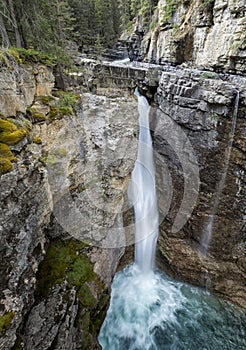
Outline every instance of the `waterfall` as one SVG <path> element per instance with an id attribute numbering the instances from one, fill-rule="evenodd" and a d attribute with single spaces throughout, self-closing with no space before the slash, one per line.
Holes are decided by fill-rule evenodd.
<path id="1" fill-rule="evenodd" d="M 246 349 L 245 331 L 246 317 L 243 311 L 236 309 L 213 297 L 206 291 L 171 279 L 164 273 L 153 269 L 156 243 L 158 231 L 158 216 L 155 186 L 155 177 L 152 144 L 149 128 L 149 106 L 147 100 L 136 91 L 138 99 L 139 123 L 140 127 L 138 153 L 128 192 L 129 199 L 133 203 L 135 215 L 135 231 L 136 235 L 135 254 L 135 262 L 116 274 L 113 281 L 109 308 L 98 338 L 102 350 L 194 350 L 200 349 L 227 350 L 235 349 L 240 350 Z"/>
<path id="2" fill-rule="evenodd" d="M 223 190 L 229 165 L 230 158 L 234 137 L 236 125 L 238 112 L 239 98 L 239 91 L 237 91 L 234 106 L 231 129 L 229 134 L 228 143 L 225 152 L 224 161 L 224 165 L 222 169 L 222 174 L 215 193 L 212 209 L 209 215 L 206 226 L 202 235 L 201 242 L 200 252 L 205 256 L 208 252 L 212 236 L 213 229 L 214 223 L 214 218 L 218 208 L 222 191 Z"/>
<path id="3" fill-rule="evenodd" d="M 128 196 L 134 207 L 135 219 L 135 261 L 139 268 L 143 273 L 147 273 L 153 270 L 156 244 L 158 233 L 158 211 L 155 184 L 155 170 L 153 156 L 152 141 L 149 128 L 149 113 L 150 107 L 145 97 L 140 95 L 136 89 L 135 94 L 138 98 L 139 126 L 140 129 L 139 134 L 138 153 L 131 179 L 130 185 L 128 189 Z"/>

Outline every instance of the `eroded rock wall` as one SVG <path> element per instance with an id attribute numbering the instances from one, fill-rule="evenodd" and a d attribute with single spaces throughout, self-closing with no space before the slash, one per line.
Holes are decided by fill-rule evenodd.
<path id="1" fill-rule="evenodd" d="M 137 147 L 136 131 L 137 127 L 137 102 L 126 93 L 110 98 L 88 94 L 82 94 L 78 101 L 76 114 L 48 117 L 51 108 L 46 101 L 59 99 L 51 96 L 51 89 L 54 84 L 54 77 L 51 71 L 43 66 L 22 67 L 20 71 L 22 80 L 17 81 L 10 75 L 8 87 L 6 81 L 1 95 L 2 109 L 5 119 L 28 126 L 24 138 L 10 147 L 17 159 L 12 170 L 1 175 L 0 182 L 1 189 L 0 214 L 1 246 L 0 269 L 1 283 L 0 290 L 1 310 L 0 349 L 67 349 L 98 349 L 97 335 L 108 305 L 110 283 L 124 250 L 125 241 L 118 242 L 117 230 L 122 230 L 122 217 L 124 196 L 134 164 Z M 27 111 L 30 107 L 35 109 L 31 114 Z"/>
<path id="2" fill-rule="evenodd" d="M 242 77 L 223 76 L 224 81 L 217 75 L 187 69 L 174 72 L 163 72 L 156 96 L 156 100 L 160 108 L 153 117 L 154 141 L 157 158 L 157 180 L 159 192 L 159 204 L 161 211 L 161 218 L 165 217 L 160 226 L 159 247 L 162 266 L 177 278 L 180 278 L 192 283 L 206 286 L 223 297 L 245 307 L 245 293 L 244 289 L 245 273 L 245 126 L 246 79 Z M 239 109 L 234 116 L 237 93 L 239 93 Z M 208 235 L 212 236 L 207 240 L 208 246 L 204 255 L 203 245 Z"/>
<path id="3" fill-rule="evenodd" d="M 243 0 L 218 0 L 204 1 L 200 0 L 182 1 L 160 0 L 155 13 L 149 26 L 149 30 L 143 24 L 140 17 L 136 23 L 132 34 L 130 38 L 129 55 L 132 60 L 144 60 L 155 63 L 160 64 L 170 63 L 174 65 L 186 64 L 202 68 L 211 69 L 236 73 L 245 73 L 245 32 L 246 28 L 245 15 L 245 4 Z"/>

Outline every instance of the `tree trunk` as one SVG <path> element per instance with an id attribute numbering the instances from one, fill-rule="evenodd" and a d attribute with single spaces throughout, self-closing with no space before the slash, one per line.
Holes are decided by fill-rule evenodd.
<path id="1" fill-rule="evenodd" d="M 10 45 L 10 43 L 7 31 L 5 25 L 3 17 L 0 11 L 0 28 L 1 42 L 2 46 L 7 47 L 11 46 Z"/>
<path id="2" fill-rule="evenodd" d="M 15 11 L 14 8 L 13 0 L 8 0 L 8 2 L 11 18 L 14 29 L 15 36 L 16 42 L 16 47 L 22 47 L 22 42 L 20 33 L 17 22 L 16 17 Z"/>

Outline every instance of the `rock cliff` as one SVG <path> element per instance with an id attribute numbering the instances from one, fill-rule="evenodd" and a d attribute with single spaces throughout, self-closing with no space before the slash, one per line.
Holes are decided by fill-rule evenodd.
<path id="1" fill-rule="evenodd" d="M 207 286 L 214 292 L 245 307 L 244 281 L 245 275 L 245 138 L 245 102 L 246 80 L 242 77 L 228 77 L 223 80 L 216 74 L 208 75 L 198 71 L 186 69 L 173 72 L 164 72 L 161 77 L 156 99 L 160 109 L 153 111 L 153 135 L 157 161 L 157 172 L 161 218 L 165 217 L 160 226 L 159 249 L 162 256 L 160 264 L 176 277 L 197 284 Z M 238 91 L 240 96 L 238 114 L 235 110 Z M 205 249 L 207 254 L 203 254 L 203 245 L 207 245 Z"/>
<path id="2" fill-rule="evenodd" d="M 0 349 L 99 349 L 96 337 L 107 307 L 111 280 L 124 253 L 124 247 L 133 243 L 132 213 L 125 198 L 126 191 L 137 152 L 137 102 L 132 97 L 133 88 L 138 84 L 152 102 L 151 125 L 155 153 L 160 216 L 160 231 L 158 249 L 158 265 L 176 277 L 208 288 L 227 299 L 245 307 L 245 124 L 246 94 L 245 63 L 245 6 L 243 1 L 182 1 L 160 0 L 148 31 L 139 16 L 130 39 L 130 59 L 146 62 L 126 65 L 83 60 L 78 65 L 81 72 L 74 74 L 75 93 L 65 96 L 53 89 L 55 80 L 52 70 L 42 65 L 18 65 L 17 69 L 0 72 L 0 188 L 0 222 L 1 244 L 0 271 Z"/>
<path id="3" fill-rule="evenodd" d="M 194 0 L 186 1 L 160 0 L 149 27 L 147 27 L 139 16 L 132 34 L 128 40 L 130 41 L 129 54 L 130 58 L 136 60 L 143 60 L 159 64 L 170 63 L 174 65 L 186 64 L 190 66 L 234 73 L 245 73 L 245 32 L 246 28 L 245 15 L 245 4 L 243 0 Z"/>
<path id="4" fill-rule="evenodd" d="M 0 349 L 47 349 L 51 347 L 55 349 L 98 349 L 97 335 L 108 304 L 110 283 L 123 253 L 123 245 L 111 240 L 114 230 L 121 229 L 124 196 L 133 166 L 137 147 L 136 129 L 137 117 L 136 101 L 126 93 L 112 98 L 87 94 L 77 95 L 76 111 L 62 104 L 63 98 L 52 95 L 55 79 L 51 69 L 41 65 L 18 66 L 17 77 L 5 71 L 0 74 L 0 79 L 3 84 L 1 91 L 1 145 L 11 153 L 11 168 L 1 168 L 1 211 L 0 220 L 1 242 L 1 283 L 0 292 L 1 306 L 0 317 Z M 21 139 L 16 138 L 16 133 L 22 129 Z M 2 154 L 4 162 L 9 153 Z M 69 102 L 73 95 L 66 96 Z"/>

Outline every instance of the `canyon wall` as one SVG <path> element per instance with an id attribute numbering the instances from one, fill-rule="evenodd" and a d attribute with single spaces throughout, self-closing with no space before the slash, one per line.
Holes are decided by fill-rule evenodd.
<path id="1" fill-rule="evenodd" d="M 152 102 L 151 125 L 156 163 L 157 188 L 160 211 L 160 230 L 157 261 L 159 266 L 175 277 L 202 286 L 245 308 L 245 128 L 246 112 L 245 45 L 245 6 L 243 1 L 176 1 L 160 0 L 148 31 L 139 16 L 129 40 L 129 57 L 134 60 L 130 65 L 105 63 L 86 60 L 78 62 L 79 73 L 70 74 L 71 88 L 77 95 L 76 110 L 67 109 L 59 110 L 59 97 L 52 92 L 55 82 L 52 70 L 42 65 L 17 65 L 13 71 L 1 71 L 0 76 L 0 170 L 1 202 L 0 224 L 1 242 L 0 273 L 1 280 L 0 293 L 0 349 L 59 349 L 99 348 L 96 338 L 108 305 L 110 284 L 126 246 L 133 244 L 132 212 L 126 200 L 126 191 L 136 157 L 138 128 L 136 100 L 132 97 L 134 88 L 137 84 Z M 208 232 L 212 235 L 206 246 L 204 238 Z M 234 110 L 239 93 L 238 112 Z"/>
<path id="2" fill-rule="evenodd" d="M 154 110 L 152 117 L 153 139 L 157 157 L 157 172 L 161 218 L 165 218 L 160 225 L 159 247 L 160 257 L 159 262 L 161 266 L 178 279 L 183 279 L 189 282 L 207 287 L 214 292 L 245 307 L 245 294 L 244 290 L 245 272 L 245 127 L 246 78 L 233 76 L 232 81 L 220 79 L 216 74 L 209 77 L 201 72 L 187 69 L 174 72 L 163 72 L 157 92 L 155 97 L 160 109 Z M 235 111 L 238 91 L 240 99 L 239 110 Z M 167 192 L 165 182 L 170 184 Z"/>
<path id="3" fill-rule="evenodd" d="M 158 264 L 174 276 L 192 283 L 206 286 L 216 293 L 245 307 L 244 283 L 245 279 L 245 116 L 245 31 L 246 27 L 244 2 L 240 0 L 182 1 L 160 0 L 149 23 L 138 15 L 132 33 L 121 37 L 128 42 L 129 56 L 133 64 L 145 62 L 146 67 L 156 63 L 160 78 L 154 100 L 157 106 L 152 111 L 152 120 L 153 140 L 156 152 L 160 213 L 159 259 Z M 239 93 L 239 103 L 237 117 L 233 117 L 236 101 Z M 190 197 L 185 195 L 188 187 L 190 191 Z M 147 82 L 146 77 L 142 82 Z"/>
<path id="4" fill-rule="evenodd" d="M 147 28 L 140 16 L 136 23 L 132 35 L 126 39 L 130 42 L 130 48 L 129 55 L 131 59 L 145 61 L 160 64 L 169 63 L 173 65 L 178 65 L 182 64 L 190 66 L 240 74 L 245 73 L 245 47 L 246 43 L 245 38 L 246 23 L 245 18 L 245 4 L 243 0 L 190 0 L 186 1 L 160 0 L 151 21 L 150 25 Z"/>
<path id="5" fill-rule="evenodd" d="M 59 98 L 52 95 L 55 79 L 51 69 L 38 65 L 15 65 L 16 75 L 6 71 L 0 73 L 1 89 L 1 116 L 0 120 L 1 170 L 0 184 L 1 208 L 0 221 L 1 243 L 0 272 L 1 281 L 0 294 L 0 348 L 5 350 L 10 349 L 61 349 L 98 348 L 97 335 L 108 305 L 110 284 L 124 250 L 124 243 L 112 240 L 115 231 L 122 229 L 124 197 L 136 156 L 137 146 L 136 130 L 137 120 L 137 101 L 125 93 L 113 97 L 97 96 L 89 94 L 77 94 L 76 112 L 59 106 Z"/>

